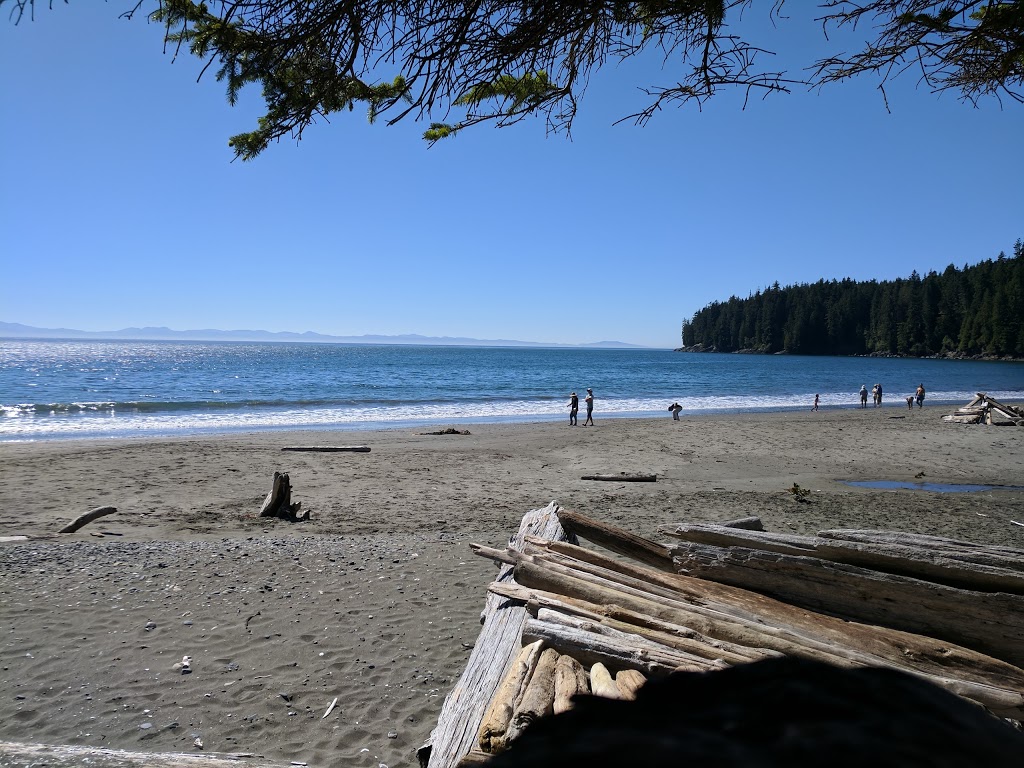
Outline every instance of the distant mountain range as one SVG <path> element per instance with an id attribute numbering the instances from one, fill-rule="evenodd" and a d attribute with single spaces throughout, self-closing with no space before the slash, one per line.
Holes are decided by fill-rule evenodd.
<path id="1" fill-rule="evenodd" d="M 271 332 L 259 330 L 228 330 L 207 329 L 178 331 L 163 327 L 126 328 L 113 331 L 85 331 L 62 328 L 42 328 L 0 321 L 0 337 L 25 339 L 154 340 L 185 341 L 226 341 L 281 342 L 460 346 L 541 347 L 550 348 L 622 348 L 643 349 L 641 345 L 615 341 L 603 341 L 574 345 L 499 339 L 478 339 L 463 337 L 433 337 L 414 334 L 390 335 L 333 336 L 311 332 Z"/>

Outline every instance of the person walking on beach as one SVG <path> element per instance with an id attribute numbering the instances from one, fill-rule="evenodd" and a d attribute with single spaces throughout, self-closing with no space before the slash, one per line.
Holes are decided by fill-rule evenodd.
<path id="1" fill-rule="evenodd" d="M 569 423 L 572 426 L 578 426 L 577 417 L 579 406 L 579 399 L 576 392 L 572 392 L 570 402 L 568 406 L 570 408 Z"/>
<path id="2" fill-rule="evenodd" d="M 584 426 L 590 425 L 594 425 L 593 417 L 592 416 L 594 404 L 594 398 L 592 389 L 588 387 L 585 401 L 587 412 Z"/>
<path id="3" fill-rule="evenodd" d="M 815 394 L 813 406 L 811 410 L 814 411 L 819 411 L 819 406 L 820 394 Z"/>
<path id="4" fill-rule="evenodd" d="M 882 385 L 879 383 L 875 385 L 874 392 L 874 401 L 876 406 L 880 406 L 882 402 L 882 392 L 883 394 Z"/>
<path id="5" fill-rule="evenodd" d="M 867 393 L 866 385 L 862 385 L 860 392 L 860 400 L 862 408 L 866 408 L 868 392 Z"/>
<path id="6" fill-rule="evenodd" d="M 673 420 L 679 421 L 679 414 L 682 410 L 682 406 L 678 402 L 674 402 L 669 408 L 669 411 L 671 411 L 673 416 Z"/>
<path id="7" fill-rule="evenodd" d="M 925 389 L 923 383 L 920 383 L 916 391 L 916 401 L 919 408 L 923 408 L 923 402 L 925 398 Z"/>

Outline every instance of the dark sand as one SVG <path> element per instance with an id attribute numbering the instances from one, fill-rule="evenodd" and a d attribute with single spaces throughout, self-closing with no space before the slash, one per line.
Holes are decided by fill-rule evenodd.
<path id="1" fill-rule="evenodd" d="M 650 420 L 602 420 L 587 429 L 549 423 L 468 426 L 472 435 L 426 436 L 411 431 L 270 433 L 210 438 L 1 444 L 0 536 L 29 535 L 29 541 L 0 543 L 0 682 L 0 740 L 161 751 L 191 751 L 197 736 L 210 752 L 244 752 L 317 766 L 415 765 L 414 750 L 429 736 L 443 699 L 468 658 L 494 565 L 469 554 L 468 541 L 502 547 L 524 513 L 556 499 L 561 505 L 655 539 L 659 523 L 723 520 L 758 514 L 769 531 L 810 533 L 826 528 L 874 528 L 911 531 L 1024 548 L 1024 500 L 1024 492 L 998 491 L 964 494 L 866 490 L 843 485 L 841 480 L 887 480 L 1024 485 L 1024 429 L 945 425 L 938 407 L 739 415 Z M 275 470 L 289 472 L 295 495 L 313 515 L 308 523 L 287 523 L 257 517 Z M 53 533 L 85 510 L 113 505 L 119 511 L 67 536 Z M 624 472 L 657 473 L 658 483 L 582 482 L 580 475 Z M 282 445 L 371 445 L 371 453 L 285 453 Z M 192 657 L 191 675 L 171 668 L 184 654 Z M 804 504 L 789 491 L 795 483 L 812 491 Z M 336 696 L 338 706 L 326 720 L 322 716 Z"/>

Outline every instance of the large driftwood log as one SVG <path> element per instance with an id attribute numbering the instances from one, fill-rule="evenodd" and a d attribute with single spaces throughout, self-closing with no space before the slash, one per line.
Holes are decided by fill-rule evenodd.
<path id="1" fill-rule="evenodd" d="M 539 641 L 521 648 L 514 661 L 493 697 L 479 727 L 478 742 L 481 750 L 490 753 L 496 753 L 502 750 L 507 742 L 506 736 L 514 713 L 526 690 L 540 657 L 542 645 Z"/>
<path id="2" fill-rule="evenodd" d="M 137 768 L 141 766 L 156 768 L 261 768 L 286 767 L 285 763 L 269 761 L 260 756 L 246 753 L 177 753 L 139 752 L 78 745 L 49 745 L 0 741 L 0 765 L 11 766 L 46 766 L 50 768 L 79 768 L 85 764 L 99 768 Z"/>
<path id="3" fill-rule="evenodd" d="M 263 502 L 260 512 L 260 517 L 273 517 L 290 521 L 304 521 L 310 519 L 308 510 L 300 516 L 301 503 L 291 503 L 291 486 L 288 474 L 275 471 L 271 490 Z"/>
<path id="4" fill-rule="evenodd" d="M 824 532 L 816 536 L 800 536 L 739 530 L 705 524 L 685 524 L 660 527 L 661 531 L 687 542 L 722 547 L 738 547 L 796 556 L 806 556 L 934 582 L 964 589 L 1024 594 L 1024 551 L 1004 548 L 1000 551 L 968 545 L 959 546 L 948 538 L 940 545 L 918 544 L 907 541 L 885 541 L 878 533 L 868 541 L 850 540 Z"/>
<path id="5" fill-rule="evenodd" d="M 484 625 L 461 677 L 445 700 L 437 724 L 428 742 L 416 752 L 421 766 L 432 768 L 454 768 L 461 756 L 469 752 L 474 745 L 483 714 L 499 683 L 513 659 L 514 653 L 522 644 L 523 627 L 528 615 L 522 604 L 513 604 L 497 595 L 489 593 L 484 610 Z M 524 516 L 518 532 L 511 540 L 510 546 L 522 548 L 523 536 L 534 535 L 552 540 L 576 540 L 564 531 L 557 519 L 558 505 L 553 502 L 546 507 L 533 511 Z M 512 581 L 513 568 L 505 565 L 499 572 L 497 582 Z"/>
<path id="6" fill-rule="evenodd" d="M 354 445 L 352 446 L 292 446 L 282 447 L 281 450 L 287 452 L 323 452 L 327 453 L 338 452 L 371 452 L 371 447 L 363 445 Z"/>
<path id="7" fill-rule="evenodd" d="M 560 523 L 565 530 L 610 550 L 662 570 L 673 571 L 670 548 L 650 541 L 589 517 L 560 508 L 558 515 Z"/>
<path id="8" fill-rule="evenodd" d="M 561 654 L 557 660 L 555 670 L 555 697 L 553 703 L 553 713 L 558 714 L 570 710 L 573 706 L 572 698 L 578 694 L 586 694 L 590 692 L 587 680 L 587 674 L 581 663 L 570 655 Z"/>
<path id="9" fill-rule="evenodd" d="M 555 695 L 555 669 L 559 654 L 555 649 L 547 648 L 542 652 L 535 670 L 520 702 L 512 716 L 510 725 L 507 731 L 504 744 L 506 746 L 520 736 L 528 726 L 542 717 L 552 714 Z"/>
<path id="10" fill-rule="evenodd" d="M 612 675 L 604 664 L 597 662 L 591 667 L 590 674 L 591 688 L 594 695 L 606 698 L 621 700 L 622 696 L 616 684 Z"/>
<path id="11" fill-rule="evenodd" d="M 598 474 L 581 476 L 581 480 L 598 481 L 621 482 L 657 482 L 657 475 L 651 474 L 631 474 L 623 472 L 618 474 Z"/>
<path id="12" fill-rule="evenodd" d="M 764 531 L 763 523 L 760 518 L 756 516 L 747 517 L 726 521 L 719 523 L 722 527 L 747 530 Z"/>
<path id="13" fill-rule="evenodd" d="M 694 576 L 774 596 L 795 605 L 865 623 L 874 624 L 945 640 L 979 651 L 1018 666 L 1024 666 L 1024 596 L 1004 593 L 977 592 L 812 557 L 796 556 L 739 547 L 720 547 L 688 542 L 677 546 L 674 561 L 679 571 Z"/>
<path id="14" fill-rule="evenodd" d="M 80 516 L 60 530 L 59 533 L 72 533 L 78 530 L 94 520 L 104 516 L 116 513 L 117 509 L 111 506 L 97 507 L 91 511 Z"/>
<path id="15" fill-rule="evenodd" d="M 636 670 L 620 670 L 615 677 L 615 682 L 622 698 L 626 700 L 635 700 L 637 692 L 646 682 L 646 677 Z"/>

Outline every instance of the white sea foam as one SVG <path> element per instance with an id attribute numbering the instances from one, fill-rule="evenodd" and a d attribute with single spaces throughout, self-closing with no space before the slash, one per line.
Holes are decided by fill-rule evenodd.
<path id="1" fill-rule="evenodd" d="M 550 421 L 568 419 L 567 402 L 558 401 L 518 400 L 514 401 L 320 408 L 264 408 L 164 413 L 128 413 L 88 409 L 73 413 L 35 413 L 22 406 L 0 406 L 0 441 L 68 438 L 155 436 L 181 434 L 329 428 L 366 429 L 413 425 L 509 421 Z M 667 416 L 667 406 L 676 399 L 683 408 L 683 415 L 720 412 L 748 412 L 810 409 L 814 394 L 774 396 L 730 396 L 597 399 L 595 418 Z M 966 403 L 975 396 L 973 392 L 936 392 L 929 395 L 926 405 Z M 853 408 L 859 405 L 855 395 L 822 393 L 820 408 Z M 903 398 L 895 395 L 887 398 L 886 405 L 904 407 Z M 1010 392 L 991 392 L 996 399 L 1013 399 L 1016 395 Z"/>

